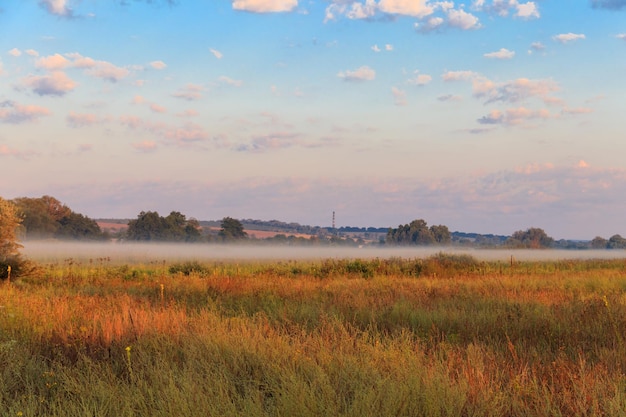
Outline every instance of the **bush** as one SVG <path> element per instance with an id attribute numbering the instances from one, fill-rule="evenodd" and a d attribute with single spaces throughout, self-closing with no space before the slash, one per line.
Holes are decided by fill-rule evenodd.
<path id="1" fill-rule="evenodd" d="M 182 274 L 188 276 L 192 274 L 203 275 L 209 272 L 208 268 L 202 265 L 196 261 L 186 261 L 188 262 L 177 263 L 170 266 L 169 271 L 172 274 Z"/>

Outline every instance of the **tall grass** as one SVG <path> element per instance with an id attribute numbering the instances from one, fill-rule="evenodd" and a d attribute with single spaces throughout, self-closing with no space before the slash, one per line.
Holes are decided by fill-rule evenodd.
<path id="1" fill-rule="evenodd" d="M 151 416 L 192 415 L 225 416 L 382 416 L 623 415 L 626 408 L 626 308 L 624 260 L 523 263 L 478 262 L 474 258 L 440 255 L 425 259 L 385 259 L 218 263 L 174 263 L 116 264 L 107 260 L 89 261 L 66 260 L 41 266 L 40 275 L 27 277 L 0 288 L 0 415 L 93 416 Z"/>

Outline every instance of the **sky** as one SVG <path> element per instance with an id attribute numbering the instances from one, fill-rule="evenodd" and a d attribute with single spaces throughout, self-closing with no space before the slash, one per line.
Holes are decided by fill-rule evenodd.
<path id="1" fill-rule="evenodd" d="M 0 0 L 0 195 L 4 198 L 54 196 L 73 210 L 93 218 L 135 218 L 141 211 L 178 212 L 204 221 L 225 218 L 275 220 L 330 227 L 334 211 L 337 226 L 393 227 L 423 218 L 429 225 L 444 224 L 452 231 L 503 234 L 538 226 L 554 239 L 589 239 L 626 233 L 626 0 L 469 0 L 464 2 L 413 0 Z"/>

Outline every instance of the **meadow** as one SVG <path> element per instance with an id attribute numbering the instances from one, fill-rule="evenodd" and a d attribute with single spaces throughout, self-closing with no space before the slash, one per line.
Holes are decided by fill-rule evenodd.
<path id="1" fill-rule="evenodd" d="M 284 259 L 130 259 L 105 256 L 73 257 L 41 256 L 37 273 L 0 284 L 0 415 L 5 416 L 585 416 L 626 416 L 626 259 L 492 260 L 461 254 L 436 253 L 423 257 Z"/>

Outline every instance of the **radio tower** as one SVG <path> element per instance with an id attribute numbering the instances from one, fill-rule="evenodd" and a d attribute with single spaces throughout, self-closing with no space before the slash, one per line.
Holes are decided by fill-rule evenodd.
<path id="1" fill-rule="evenodd" d="M 335 229 L 335 211 L 333 211 L 332 214 L 332 228 L 334 232 Z"/>

